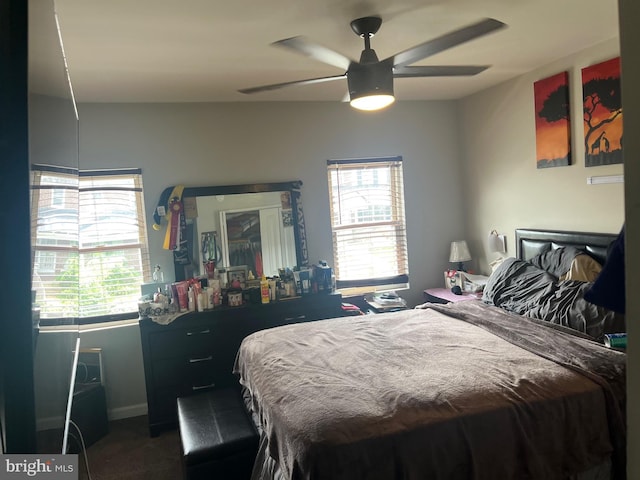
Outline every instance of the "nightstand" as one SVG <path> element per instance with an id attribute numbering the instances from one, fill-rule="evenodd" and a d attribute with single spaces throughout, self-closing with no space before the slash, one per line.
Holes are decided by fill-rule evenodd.
<path id="1" fill-rule="evenodd" d="M 463 293 L 460 295 L 453 294 L 449 289 L 443 288 L 431 288 L 423 291 L 424 298 L 425 302 L 438 303 L 446 304 L 446 303 L 463 301 L 477 299 L 481 299 L 483 294 L 469 293 Z"/>

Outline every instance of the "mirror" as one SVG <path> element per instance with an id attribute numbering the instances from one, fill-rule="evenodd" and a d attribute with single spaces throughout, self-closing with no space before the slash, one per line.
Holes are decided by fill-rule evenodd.
<path id="1" fill-rule="evenodd" d="M 29 78 L 29 159 L 31 166 L 31 222 L 33 318 L 34 376 L 37 450 L 41 453 L 61 453 L 63 449 L 68 402 L 73 390 L 72 374 L 79 331 L 76 325 L 78 298 L 78 117 L 59 34 L 53 0 L 29 0 Z"/>
<path id="2" fill-rule="evenodd" d="M 264 192 L 266 193 L 207 196 L 197 198 L 198 212 L 207 212 L 196 219 L 196 238 L 200 240 L 200 263 L 203 267 L 200 274 L 206 274 L 204 266 L 208 260 L 213 260 L 220 267 L 245 266 L 259 278 L 263 273 L 268 277 L 278 275 L 278 268 L 297 265 L 295 244 L 289 192 Z"/>
<path id="3" fill-rule="evenodd" d="M 187 226 L 186 230 L 188 250 L 188 255 L 174 254 L 176 281 L 207 274 L 207 267 L 212 261 L 216 269 L 245 265 L 256 277 L 263 273 L 267 276 L 278 275 L 278 268 L 308 265 L 304 219 L 300 194 L 301 181 L 275 183 L 185 188 L 182 196 Z"/>

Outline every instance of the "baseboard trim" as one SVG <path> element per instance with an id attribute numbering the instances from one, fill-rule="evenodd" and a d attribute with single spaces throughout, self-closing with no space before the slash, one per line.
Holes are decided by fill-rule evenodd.
<path id="1" fill-rule="evenodd" d="M 110 421 L 114 420 L 118 420 L 126 418 L 147 415 L 148 411 L 148 406 L 146 402 L 141 404 L 132 405 L 111 409 L 109 409 L 108 413 L 108 417 Z"/>
<path id="2" fill-rule="evenodd" d="M 108 410 L 108 420 L 118 420 L 133 417 L 147 415 L 148 411 L 148 407 L 147 403 L 142 403 Z M 64 417 L 60 416 L 53 416 L 55 417 L 38 418 L 35 430 L 40 431 L 52 429 L 62 428 L 64 421 Z"/>

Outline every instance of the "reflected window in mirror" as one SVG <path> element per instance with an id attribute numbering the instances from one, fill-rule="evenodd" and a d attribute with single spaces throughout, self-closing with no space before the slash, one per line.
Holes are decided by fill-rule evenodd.
<path id="1" fill-rule="evenodd" d="M 33 165 L 31 169 L 31 212 L 32 226 L 31 231 L 32 257 L 32 289 L 34 293 L 34 302 L 38 306 L 41 319 L 52 318 L 76 319 L 78 310 L 78 288 L 79 284 L 78 267 L 78 170 L 73 168 L 42 165 Z"/>

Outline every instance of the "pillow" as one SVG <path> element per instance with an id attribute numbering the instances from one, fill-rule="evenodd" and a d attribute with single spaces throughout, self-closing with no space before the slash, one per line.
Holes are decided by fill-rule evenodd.
<path id="1" fill-rule="evenodd" d="M 490 263 L 489 265 L 492 273 L 503 263 L 506 258 L 507 257 L 500 257 Z"/>
<path id="2" fill-rule="evenodd" d="M 584 253 L 583 251 L 571 246 L 565 246 L 563 247 L 555 248 L 539 254 L 530 259 L 529 262 L 538 268 L 544 270 L 557 278 L 559 278 L 570 270 L 573 260 L 579 255 Z"/>
<path id="3" fill-rule="evenodd" d="M 602 267 L 600 263 L 587 254 L 579 254 L 572 261 L 569 271 L 559 277 L 561 281 L 570 280 L 585 282 L 594 282 L 598 276 L 602 269 Z"/>
<path id="4" fill-rule="evenodd" d="M 625 282 L 624 249 L 624 226 L 616 239 L 612 244 L 604 266 L 601 272 L 591 287 L 585 292 L 584 297 L 587 301 L 594 304 L 622 314 L 625 314 Z"/>

